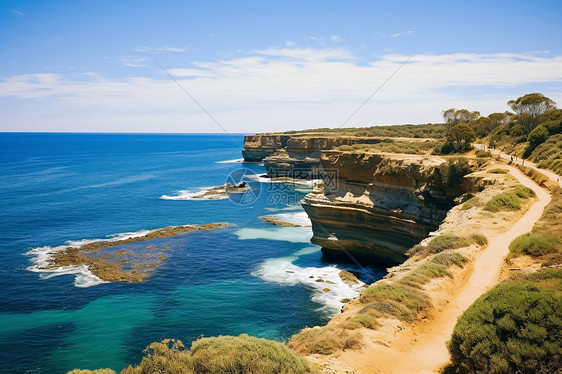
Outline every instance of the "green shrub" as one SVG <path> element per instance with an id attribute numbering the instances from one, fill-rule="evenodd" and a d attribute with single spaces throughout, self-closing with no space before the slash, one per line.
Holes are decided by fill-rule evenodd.
<path id="1" fill-rule="evenodd" d="M 431 262 L 447 266 L 455 265 L 461 268 L 464 267 L 464 264 L 469 261 L 466 257 L 458 253 L 450 252 L 444 252 L 434 256 L 431 260 Z"/>
<path id="2" fill-rule="evenodd" d="M 306 361 L 293 353 L 284 345 L 280 343 L 249 336 L 244 334 L 237 337 L 225 336 L 202 338 L 193 343 L 191 350 L 191 355 L 194 373 L 200 374 L 229 373 L 309 373 L 310 369 Z"/>
<path id="3" fill-rule="evenodd" d="M 396 283 L 392 284 L 384 283 L 379 283 L 366 288 L 359 299 L 364 303 L 375 301 L 391 300 L 400 303 L 412 311 L 416 314 L 429 305 L 429 299 L 419 288 L 406 285 L 407 284 Z"/>
<path id="4" fill-rule="evenodd" d="M 192 374 L 193 370 L 190 353 L 180 340 L 166 339 L 160 342 L 155 342 L 149 345 L 144 351 L 146 355 L 141 361 L 139 365 L 134 367 L 130 366 L 123 370 L 121 374 L 150 374 L 155 373 L 184 374 Z"/>
<path id="5" fill-rule="evenodd" d="M 376 329 L 376 328 L 381 325 L 377 322 L 377 320 L 374 316 L 367 314 L 360 314 L 353 317 L 348 320 L 351 322 L 358 323 L 369 329 Z"/>
<path id="6" fill-rule="evenodd" d="M 517 185 L 513 190 L 500 193 L 491 198 L 485 205 L 484 209 L 488 211 L 494 212 L 503 211 L 516 211 L 521 209 L 521 200 L 525 200 L 536 195 L 533 190 L 527 187 L 521 185 Z"/>
<path id="7" fill-rule="evenodd" d="M 229 336 L 223 336 L 199 339 L 192 344 L 191 351 L 185 348 L 182 342 L 178 340 L 167 339 L 160 342 L 153 343 L 145 350 L 146 355 L 138 366 L 130 366 L 122 371 L 122 374 L 151 374 L 155 373 L 178 374 L 248 373 L 270 373 L 287 374 L 310 373 L 309 364 L 302 358 L 297 356 L 281 343 L 253 337 L 244 334 L 237 337 Z"/>
<path id="8" fill-rule="evenodd" d="M 471 234 L 469 237 L 470 242 L 472 245 L 472 243 L 476 244 L 480 246 L 483 246 L 488 244 L 488 240 L 487 237 L 481 234 Z"/>
<path id="9" fill-rule="evenodd" d="M 464 238 L 449 234 L 443 234 L 433 238 L 426 246 L 417 245 L 410 249 L 408 252 L 409 255 L 425 252 L 423 253 L 434 254 L 439 253 L 445 250 L 452 249 L 460 248 L 469 245 L 468 241 Z"/>
<path id="10" fill-rule="evenodd" d="M 556 252 L 562 245 L 562 241 L 557 237 L 552 235 L 532 232 L 521 235 L 511 242 L 509 246 L 510 253 L 514 256 L 527 255 L 534 257 L 539 257 L 545 254 Z"/>
<path id="11" fill-rule="evenodd" d="M 465 372 L 474 373 L 554 373 L 562 369 L 562 340 L 560 335 L 562 327 L 562 298 L 559 292 L 540 286 L 536 283 L 530 282 L 519 283 L 509 282 L 497 286 L 482 296 L 462 314 L 457 323 L 448 346 L 453 364 Z"/>
<path id="12" fill-rule="evenodd" d="M 447 270 L 447 266 L 441 264 L 435 263 L 426 263 L 420 266 L 416 269 L 415 273 L 431 278 L 438 278 L 446 276 L 452 278 L 452 274 Z"/>
<path id="13" fill-rule="evenodd" d="M 490 151 L 477 150 L 475 154 L 477 158 L 487 158 L 492 157 L 492 155 Z"/>
<path id="14" fill-rule="evenodd" d="M 495 168 L 487 171 L 488 173 L 497 174 L 508 174 L 509 172 L 508 170 L 499 168 Z"/>
<path id="15" fill-rule="evenodd" d="M 410 322 L 414 321 L 417 314 L 399 303 L 391 300 L 386 300 L 384 301 L 376 301 L 371 303 L 367 305 L 362 309 L 360 313 L 368 313 L 372 315 L 377 315 L 381 317 L 393 317 L 403 321 Z"/>
<path id="16" fill-rule="evenodd" d="M 361 342 L 360 335 L 355 332 L 351 332 L 342 326 L 323 326 L 325 327 L 306 328 L 291 337 L 288 345 L 290 349 L 300 354 L 317 354 L 328 355 L 340 350 L 353 349 L 357 349 L 361 348 Z"/>
<path id="17" fill-rule="evenodd" d="M 520 201 L 516 195 L 511 192 L 503 192 L 498 194 L 493 197 L 485 204 L 484 209 L 488 211 L 495 212 L 506 210 L 516 211 L 521 209 Z"/>

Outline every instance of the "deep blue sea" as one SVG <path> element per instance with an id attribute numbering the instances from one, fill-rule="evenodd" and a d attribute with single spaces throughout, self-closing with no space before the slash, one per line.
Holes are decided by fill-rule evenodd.
<path id="1" fill-rule="evenodd" d="M 91 369 L 107 367 L 118 371 L 129 364 L 138 363 L 146 345 L 164 338 L 178 338 L 188 343 L 201 336 L 246 334 L 283 341 L 302 328 L 325 323 L 341 306 L 340 299 L 355 295 L 358 291 L 340 282 L 337 273 L 342 269 L 354 270 L 365 283 L 381 278 L 385 271 L 378 269 L 361 269 L 352 264 L 335 264 L 322 257 L 319 247 L 310 244 L 310 227 L 278 227 L 260 220 L 260 216 L 275 214 L 303 216 L 298 200 L 307 193 L 306 186 L 268 183 L 266 179 L 250 179 L 255 199 L 241 203 L 235 199 L 197 200 L 185 198 L 202 188 L 223 185 L 231 176 L 262 174 L 266 171 L 259 163 L 220 162 L 241 158 L 242 135 L 38 134 L 0 133 L 0 373 L 63 373 L 74 368 Z M 174 225 L 201 224 L 227 221 L 229 227 L 212 231 L 203 231 L 141 243 L 169 247 L 165 258 L 149 279 L 141 283 L 100 283 L 84 269 L 54 269 L 42 272 L 33 266 L 41 263 L 43 255 L 70 241 L 84 241 L 136 235 L 145 231 Z M 320 277 L 335 284 L 314 282 Z"/>

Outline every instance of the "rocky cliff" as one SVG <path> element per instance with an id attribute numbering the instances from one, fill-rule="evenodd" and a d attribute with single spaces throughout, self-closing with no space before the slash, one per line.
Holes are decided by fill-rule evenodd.
<path id="1" fill-rule="evenodd" d="M 335 151 L 325 151 L 320 154 L 321 167 L 326 171 L 331 170 L 329 184 L 321 190 L 315 190 L 304 198 L 302 205 L 312 221 L 313 235 L 311 241 L 315 244 L 322 246 L 324 253 L 356 259 L 380 262 L 391 264 L 401 262 L 406 258 L 405 254 L 406 250 L 418 243 L 438 227 L 454 203 L 456 197 L 475 187 L 475 183 L 467 183 L 463 176 L 471 171 L 467 162 L 455 161 L 447 161 L 438 157 L 416 156 L 408 155 L 359 153 Z"/>
<path id="2" fill-rule="evenodd" d="M 321 169 L 320 152 L 344 145 L 380 143 L 383 139 L 370 137 L 360 137 L 327 135 L 320 133 L 299 133 L 294 135 L 288 134 L 269 134 L 247 135 L 244 139 L 244 146 L 242 153 L 245 160 L 254 162 L 263 161 L 269 177 L 289 177 L 305 179 L 319 178 Z"/>

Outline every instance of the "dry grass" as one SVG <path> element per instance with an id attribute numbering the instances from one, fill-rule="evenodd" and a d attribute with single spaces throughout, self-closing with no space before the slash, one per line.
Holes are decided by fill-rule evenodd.
<path id="1" fill-rule="evenodd" d="M 521 209 L 521 203 L 526 200 L 530 198 L 536 196 L 533 190 L 527 187 L 521 185 L 517 185 L 510 191 L 502 192 L 494 196 L 485 204 L 484 209 L 491 212 L 508 211 L 516 211 Z"/>
<path id="2" fill-rule="evenodd" d="M 551 193 L 551 201 L 545 208 L 541 217 L 537 222 L 530 233 L 525 234 L 518 237 L 510 244 L 510 257 L 516 257 L 522 255 L 528 255 L 538 259 L 545 265 L 559 265 L 562 259 L 562 188 L 557 186 L 552 188 Z"/>
<path id="3" fill-rule="evenodd" d="M 328 355 L 340 350 L 343 351 L 349 349 L 357 349 L 361 348 L 361 337 L 359 333 L 352 331 L 344 325 L 339 325 L 335 326 L 329 326 L 309 328 L 305 328 L 298 333 L 292 336 L 288 344 L 289 348 L 299 354 L 317 354 Z"/>
<path id="4" fill-rule="evenodd" d="M 482 246 L 487 244 L 487 238 L 480 234 L 474 234 L 465 237 L 461 237 L 450 234 L 443 234 L 434 238 L 428 243 L 424 245 L 419 244 L 411 248 L 407 253 L 409 256 L 418 255 L 423 255 L 436 254 L 448 250 L 460 248 L 475 244 Z"/>
<path id="5" fill-rule="evenodd" d="M 237 337 L 229 336 L 223 336 L 199 339 L 192 344 L 191 350 L 187 350 L 181 341 L 169 339 L 153 343 L 145 350 L 146 355 L 138 366 L 130 366 L 122 371 L 122 374 L 151 374 L 155 373 L 178 374 L 207 374 L 224 373 L 301 374 L 313 372 L 307 361 L 291 352 L 286 346 L 280 343 L 248 336 L 244 334 Z"/>
<path id="6" fill-rule="evenodd" d="M 377 152 L 413 154 L 424 155 L 432 154 L 436 147 L 440 148 L 442 144 L 442 141 L 431 140 L 410 142 L 402 140 L 387 139 L 376 144 L 364 144 L 344 145 L 337 148 L 338 150 L 345 151 Z"/>

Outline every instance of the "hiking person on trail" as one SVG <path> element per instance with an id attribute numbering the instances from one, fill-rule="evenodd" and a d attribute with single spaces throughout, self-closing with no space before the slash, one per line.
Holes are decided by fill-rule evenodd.
<path id="1" fill-rule="evenodd" d="M 511 156 L 511 162 L 513 162 L 513 156 Z"/>

